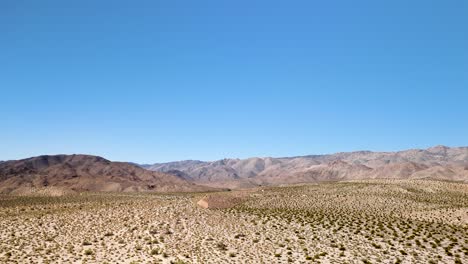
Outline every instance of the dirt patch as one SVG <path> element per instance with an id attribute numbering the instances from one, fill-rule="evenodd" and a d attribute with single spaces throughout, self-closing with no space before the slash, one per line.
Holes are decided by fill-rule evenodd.
<path id="1" fill-rule="evenodd" d="M 245 201 L 249 196 L 248 194 L 244 193 L 236 193 L 234 194 L 212 194 L 204 196 L 203 198 L 197 201 L 197 205 L 202 208 L 208 209 L 219 209 L 230 208 L 239 204 Z"/>

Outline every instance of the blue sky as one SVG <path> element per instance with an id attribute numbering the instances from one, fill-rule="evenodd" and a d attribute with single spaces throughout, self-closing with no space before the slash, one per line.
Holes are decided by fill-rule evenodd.
<path id="1" fill-rule="evenodd" d="M 393 150 L 427 147 L 440 144 L 452 146 L 468 145 L 468 1 L 332 1 L 51 1 L 30 1 L 6 0 L 0 2 L 0 160 L 16 159 L 43 154 L 80 153 L 100 155 L 110 159 L 146 163 L 188 159 L 214 160 L 226 157 L 287 156 L 358 150 Z"/>

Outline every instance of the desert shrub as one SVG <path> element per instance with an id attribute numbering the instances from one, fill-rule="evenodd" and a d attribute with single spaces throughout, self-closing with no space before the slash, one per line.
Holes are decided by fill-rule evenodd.
<path id="1" fill-rule="evenodd" d="M 223 251 L 226 251 L 227 249 L 227 245 L 226 245 L 222 242 L 218 242 L 216 245 L 217 248 Z"/>

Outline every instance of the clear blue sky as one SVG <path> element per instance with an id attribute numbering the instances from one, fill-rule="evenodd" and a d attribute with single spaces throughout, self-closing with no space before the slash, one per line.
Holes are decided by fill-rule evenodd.
<path id="1" fill-rule="evenodd" d="M 110 159 L 145 163 L 189 159 L 213 160 L 226 157 L 287 156 L 358 150 L 396 150 L 410 148 L 423 148 L 439 144 L 454 146 L 468 145 L 468 1 L 395 0 L 389 1 L 243 1 L 176 1 L 41 1 L 2 0 L 0 4 L 0 160 L 24 158 L 41 154 L 82 153 L 100 155 Z"/>

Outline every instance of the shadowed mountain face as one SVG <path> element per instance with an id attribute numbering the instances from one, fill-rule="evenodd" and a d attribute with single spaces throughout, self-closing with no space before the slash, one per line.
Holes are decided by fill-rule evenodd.
<path id="1" fill-rule="evenodd" d="M 27 193 L 33 189 L 52 189 L 66 192 L 71 191 L 151 191 L 168 192 L 191 191 L 203 191 L 208 189 L 189 182 L 177 176 L 160 172 L 148 171 L 130 163 L 118 162 L 112 162 L 101 157 L 86 155 L 56 155 L 54 156 L 40 156 L 22 160 L 8 161 L 0 163 L 0 193 Z"/>
<path id="2" fill-rule="evenodd" d="M 276 185 L 326 181 L 385 178 L 411 179 L 416 178 L 429 178 L 445 180 L 454 180 L 468 182 L 468 147 L 451 148 L 443 146 L 437 146 L 426 149 L 418 149 L 395 152 L 376 152 L 364 151 L 330 154 L 332 155 L 315 155 L 299 157 L 279 158 L 226 159 L 212 162 L 192 161 L 183 161 L 157 164 L 144 166 L 146 169 L 183 175 L 185 179 L 201 184 L 210 186 L 235 188 L 262 185 Z"/>

